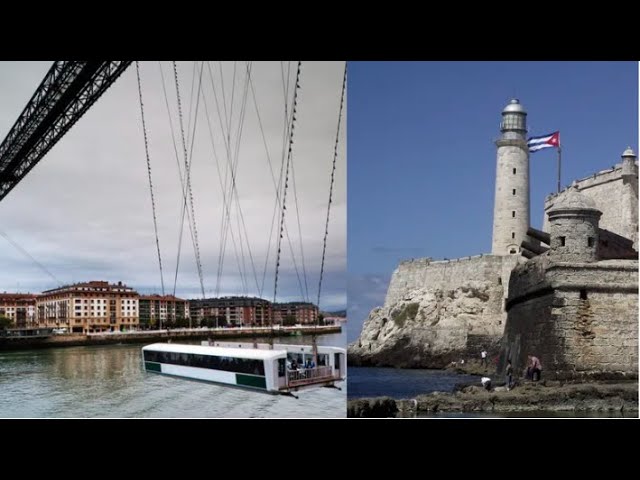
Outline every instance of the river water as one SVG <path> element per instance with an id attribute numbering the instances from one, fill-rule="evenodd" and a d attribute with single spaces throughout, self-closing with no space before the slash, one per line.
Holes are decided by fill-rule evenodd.
<path id="1" fill-rule="evenodd" d="M 110 345 L 29 350 L 14 352 L 0 352 L 0 417 L 11 418 L 149 418 L 333 418 L 346 416 L 346 389 L 343 381 L 337 384 L 343 389 L 319 388 L 298 392 L 298 398 L 255 392 L 144 372 L 141 360 L 141 345 Z M 346 347 L 346 330 L 339 334 L 318 336 L 318 345 Z M 311 337 L 300 336 L 276 339 L 277 343 L 311 344 Z"/>

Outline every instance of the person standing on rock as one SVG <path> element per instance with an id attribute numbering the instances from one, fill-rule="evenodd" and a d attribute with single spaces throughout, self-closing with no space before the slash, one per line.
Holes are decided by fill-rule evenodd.
<path id="1" fill-rule="evenodd" d="M 505 372 L 506 378 L 506 386 L 508 392 L 511 389 L 512 385 L 512 379 L 513 369 L 512 364 L 510 358 L 508 361 L 507 359 L 507 364 Z"/>
<path id="2" fill-rule="evenodd" d="M 529 362 L 527 372 L 527 377 L 531 379 L 534 383 L 535 382 L 540 380 L 542 367 L 540 360 L 536 356 L 528 355 Z"/>
<path id="3" fill-rule="evenodd" d="M 483 349 L 481 353 L 481 366 L 483 365 L 486 367 L 488 367 L 487 355 L 487 351 Z"/>

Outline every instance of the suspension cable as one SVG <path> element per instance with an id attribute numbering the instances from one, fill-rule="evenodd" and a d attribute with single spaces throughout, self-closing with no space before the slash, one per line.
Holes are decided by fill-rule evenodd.
<path id="1" fill-rule="evenodd" d="M 202 84 L 203 63 L 202 61 L 201 65 L 196 102 L 193 126 L 193 131 L 191 137 L 191 142 L 188 160 L 188 170 L 189 176 L 193 163 L 193 152 L 195 141 L 195 136 L 197 128 L 198 115 L 200 100 L 200 96 Z M 194 223 L 194 229 L 193 234 L 195 238 L 195 245 L 197 247 L 197 259 L 200 264 L 201 285 L 203 289 L 203 299 L 204 297 L 203 278 L 202 267 L 200 260 L 199 247 L 197 241 L 197 231 L 195 228 L 195 212 L 193 208 L 193 196 L 190 197 L 192 219 Z M 187 136 L 187 143 L 189 140 Z"/>
<path id="2" fill-rule="evenodd" d="M 148 139 L 144 113 L 144 110 L 141 87 L 141 80 L 138 61 L 136 61 L 136 70 L 138 86 L 143 132 L 146 158 L 152 208 L 152 212 L 157 250 L 161 280 L 161 285 L 162 295 L 165 295 L 164 281 L 160 247 L 159 244 L 159 240 L 155 202 L 153 190 L 152 175 L 148 143 Z"/>
<path id="3" fill-rule="evenodd" d="M 193 223 L 194 243 L 197 268 L 200 282 L 202 297 L 205 298 L 204 284 L 201 265 L 197 231 L 197 227 L 193 202 L 193 197 L 191 183 L 190 167 L 187 153 L 183 121 L 181 101 L 180 96 L 178 75 L 176 62 L 172 61 L 176 86 L 178 109 L 180 127 L 182 142 L 185 167 L 186 186 L 188 191 L 191 214 Z"/>
<path id="4" fill-rule="evenodd" d="M 187 141 L 190 137 L 191 127 L 191 115 L 193 111 L 193 100 L 194 88 L 196 76 L 197 66 L 197 62 L 193 62 L 192 77 L 192 81 L 190 91 L 189 99 L 188 122 L 187 126 L 186 135 Z"/>
<path id="5" fill-rule="evenodd" d="M 318 310 L 320 307 L 321 291 L 324 269 L 325 258 L 328 232 L 331 206 L 335 173 L 336 167 L 336 163 L 339 139 L 342 114 L 346 88 L 347 68 L 346 61 L 345 63 L 341 97 L 338 117 L 336 139 L 334 149 L 334 154 L 331 175 L 327 213 L 325 228 L 321 266 L 318 290 L 317 304 Z"/>
<path id="6" fill-rule="evenodd" d="M 236 214 L 235 218 L 239 237 L 242 269 L 245 279 L 244 290 L 244 294 L 248 296 L 248 288 L 247 271 L 245 258 L 243 238 L 240 220 L 242 216 L 242 212 L 236 187 L 236 174 L 239 163 L 239 152 L 244 124 L 246 108 L 247 86 L 247 80 L 245 76 L 245 88 L 241 103 L 239 118 L 235 138 L 235 144 L 232 157 L 232 162 L 229 197 L 232 204 L 235 197 Z M 229 125 L 233 127 L 233 116 L 236 68 L 236 61 L 234 63 L 232 82 L 232 88 Z M 245 231 L 245 237 L 248 246 L 248 236 Z M 229 227 L 232 231 L 234 225 L 230 224 Z M 257 277 L 254 276 L 257 284 Z"/>
<path id="7" fill-rule="evenodd" d="M 301 69 L 301 61 L 298 62 L 296 77 L 296 83 L 294 91 L 293 104 L 293 110 L 291 120 L 291 126 L 289 139 L 289 143 L 285 173 L 285 180 L 282 199 L 282 203 L 280 219 L 280 232 L 277 244 L 277 257 L 274 284 L 274 303 L 276 303 L 277 297 L 277 292 L 279 268 L 280 263 L 281 245 L 283 235 L 285 214 L 286 210 L 286 198 L 288 183 L 289 164 L 291 159 L 293 143 L 295 123 L 295 116 L 297 105 L 297 100 L 299 85 L 299 81 Z"/>
<path id="8" fill-rule="evenodd" d="M 259 125 L 266 154 L 272 181 L 276 196 L 271 220 L 269 237 L 260 287 L 259 288 L 259 296 L 261 297 L 263 292 L 271 246 L 271 242 L 273 235 L 273 231 L 275 224 L 276 213 L 281 204 L 279 191 L 281 186 L 282 178 L 282 170 L 280 174 L 279 185 L 277 184 L 269 151 L 256 97 L 252 80 L 250 78 L 250 85 L 252 92 L 253 101 Z M 286 223 L 285 224 L 285 235 L 287 239 L 291 253 L 294 267 L 299 286 L 301 290 L 301 295 L 304 296 L 304 293 L 291 240 Z M 287 103 L 284 75 L 282 79 L 283 85 L 283 90 L 285 93 L 285 114 L 288 110 Z M 284 128 L 285 135 L 289 128 Z M 285 121 L 288 127 L 287 117 L 285 117 Z M 283 146 L 283 156 L 284 154 L 284 144 Z"/>
<path id="9" fill-rule="evenodd" d="M 257 274 L 249 240 L 249 236 L 247 230 L 237 188 L 236 177 L 235 171 L 232 171 L 232 193 L 235 196 L 239 219 L 244 231 L 244 237 L 247 245 L 247 249 L 254 278 L 256 289 L 259 289 Z M 235 154 L 236 158 L 236 165 L 239 160 L 240 140 L 241 140 L 246 112 L 246 105 L 248 94 L 249 85 L 251 78 L 251 70 L 252 64 L 248 61 L 247 66 L 244 89 L 240 114 L 240 118 L 238 130 L 239 130 L 236 143 L 236 150 Z M 240 235 L 241 248 L 242 246 L 242 236 Z M 240 229 L 240 225 L 238 225 L 239 234 L 241 233 Z M 244 261 L 244 252 L 243 255 L 243 263 Z"/>
<path id="10" fill-rule="evenodd" d="M 31 255 L 23 248 L 18 244 L 11 239 L 4 231 L 0 231 L 0 235 L 5 238 L 8 242 L 24 255 L 28 258 L 38 267 L 55 281 L 58 285 L 62 285 L 62 282 L 46 268 Z"/>
<path id="11" fill-rule="evenodd" d="M 238 255 L 236 244 L 231 221 L 231 207 L 233 199 L 227 197 L 230 197 L 228 183 L 229 171 L 234 168 L 231 160 L 230 139 L 230 128 L 225 109 L 225 120 L 223 121 L 222 115 L 210 65 L 208 61 L 207 65 L 219 121 L 227 160 L 225 167 L 225 172 L 222 189 L 226 215 L 222 215 L 220 230 L 222 239 L 219 246 L 218 257 L 218 269 L 216 279 L 216 296 L 219 295 L 221 281 L 224 268 L 224 264 L 227 240 L 230 233 L 232 239 L 241 282 L 244 292 L 246 289 L 246 282 L 242 266 L 241 258 Z M 219 62 L 221 85 L 223 86 L 224 82 L 221 62 Z M 226 105 L 224 95 L 222 96 L 223 109 Z M 225 134 L 225 126 L 227 126 L 227 131 Z"/>
<path id="12" fill-rule="evenodd" d="M 220 162 L 216 151 L 210 117 L 208 110 L 206 94 L 203 89 L 202 93 L 209 134 L 211 142 L 216 168 L 218 175 L 218 180 L 220 187 L 220 191 L 223 192 L 223 213 L 224 211 L 223 220 L 225 218 L 230 219 L 230 208 L 228 204 L 222 179 L 222 176 L 220 168 Z M 240 270 L 240 260 L 238 255 L 237 246 L 233 230 L 230 231 L 235 256 Z M 216 286 L 216 297 L 218 294 L 218 283 Z M 223 138 L 224 136 L 224 130 L 223 132 Z M 215 95 L 215 88 L 214 93 Z"/>
<path id="13" fill-rule="evenodd" d="M 236 258 L 238 262 L 238 267 L 244 292 L 248 294 L 248 285 L 244 251 L 243 232 L 256 285 L 259 289 L 256 271 L 248 235 L 237 188 L 236 174 L 239 162 L 239 153 L 246 112 L 246 105 L 251 67 L 251 62 L 248 62 L 244 88 L 241 103 L 241 109 L 238 120 L 237 132 L 235 138 L 235 144 L 232 152 L 231 139 L 231 130 L 234 104 L 230 105 L 230 117 L 223 123 L 218 100 L 210 66 L 209 72 L 217 110 L 225 146 L 227 162 L 225 173 L 224 188 L 223 187 L 226 216 L 222 218 L 223 222 L 221 227 L 222 241 L 219 252 L 218 272 L 216 289 L 218 290 L 223 271 L 227 240 L 230 231 L 233 241 L 233 224 L 230 217 L 230 211 L 235 197 L 237 214 L 236 218 L 241 254 L 241 259 Z M 236 67 L 234 62 L 234 72 L 232 90 L 232 99 L 234 98 Z M 224 127 L 226 122 L 228 130 L 225 136 Z M 220 74 L 223 83 L 222 70 Z M 229 184 L 226 178 L 230 177 Z"/>
<path id="14" fill-rule="evenodd" d="M 173 294 L 175 297 L 177 285 L 177 279 L 180 263 L 182 239 L 184 225 L 185 209 L 188 219 L 188 223 L 191 236 L 193 243 L 193 230 L 191 218 L 189 212 L 184 206 L 186 205 L 187 199 L 184 180 L 182 174 L 182 169 L 179 156 L 178 149 L 176 142 L 176 136 L 171 117 L 171 109 L 169 105 L 168 95 L 162 66 L 161 62 L 158 62 L 160 71 L 161 80 L 168 117 L 172 141 L 176 162 L 178 169 L 178 174 L 181 186 L 181 192 L 184 202 L 180 222 L 180 230 L 177 253 L 176 264 L 176 268 L 174 278 Z"/>
<path id="15" fill-rule="evenodd" d="M 294 165 L 295 163 L 292 158 L 291 167 L 292 177 L 294 197 L 296 210 L 296 214 L 298 229 L 298 233 L 300 241 L 300 248 L 302 268 L 303 273 L 304 285 L 305 288 L 304 293 L 304 297 L 305 301 L 309 301 L 309 297 L 308 288 L 307 278 L 303 245 L 303 237 L 302 235 L 298 200 Z"/>

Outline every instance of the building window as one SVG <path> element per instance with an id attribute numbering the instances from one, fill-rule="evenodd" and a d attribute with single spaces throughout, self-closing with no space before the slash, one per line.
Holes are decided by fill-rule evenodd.
<path id="1" fill-rule="evenodd" d="M 559 237 L 560 243 L 561 246 L 565 246 L 565 238 L 567 237 L 561 236 Z"/>
<path id="2" fill-rule="evenodd" d="M 516 193 L 516 189 L 513 189 L 512 191 L 512 195 L 514 195 L 515 197 Z"/>
<path id="3" fill-rule="evenodd" d="M 516 212 L 514 211 L 512 211 L 512 218 L 516 218 L 515 217 Z"/>
<path id="4" fill-rule="evenodd" d="M 513 173 L 515 176 L 516 172 L 516 168 L 513 168 Z"/>
<path id="5" fill-rule="evenodd" d="M 515 239 L 515 232 L 512 232 L 512 239 Z"/>
<path id="6" fill-rule="evenodd" d="M 587 300 L 587 293 L 586 289 L 581 289 L 580 292 L 580 299 L 583 300 Z"/>
<path id="7" fill-rule="evenodd" d="M 589 247 L 593 247 L 594 245 L 594 237 L 588 237 L 588 245 Z"/>

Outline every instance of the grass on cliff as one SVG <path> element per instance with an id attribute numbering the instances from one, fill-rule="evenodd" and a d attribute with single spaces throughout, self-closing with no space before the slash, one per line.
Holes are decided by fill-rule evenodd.
<path id="1" fill-rule="evenodd" d="M 392 319 L 399 327 L 403 327 L 407 319 L 414 320 L 416 317 L 419 307 L 419 303 L 408 303 L 398 314 L 392 315 Z"/>

